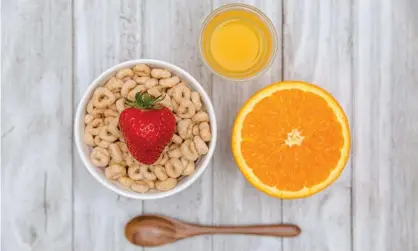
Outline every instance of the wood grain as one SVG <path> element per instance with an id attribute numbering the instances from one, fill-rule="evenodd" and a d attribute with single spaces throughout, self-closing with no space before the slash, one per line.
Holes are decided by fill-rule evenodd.
<path id="1" fill-rule="evenodd" d="M 75 0 L 74 7 L 75 22 L 74 27 L 75 38 L 74 42 L 75 78 L 74 109 L 78 103 L 81 96 L 93 80 L 105 70 L 117 63 L 142 56 L 142 37 L 140 32 L 144 13 L 142 1 L 131 1 Z M 90 175 L 75 152 L 74 163 L 74 250 L 108 251 L 125 250 L 139 250 L 128 243 L 123 233 L 124 224 L 132 217 L 142 213 L 142 201 L 133 200 L 122 197 L 104 187 Z"/>
<path id="2" fill-rule="evenodd" d="M 347 0 L 296 0 L 294 1 L 286 1 L 284 7 L 284 78 L 301 80 L 315 83 L 328 91 L 340 102 L 348 117 L 350 125 L 352 121 L 352 84 L 351 48 L 352 44 L 351 37 L 351 2 Z M 283 216 L 284 221 L 299 224 L 303 230 L 303 234 L 299 239 L 284 240 L 283 250 L 311 251 L 316 250 L 321 251 L 326 250 L 347 251 L 351 250 L 351 167 L 350 161 L 340 178 L 331 186 L 317 195 L 301 200 L 284 201 Z"/>
<path id="3" fill-rule="evenodd" d="M 199 57 L 199 48 L 197 43 L 200 30 L 201 23 L 204 17 L 210 13 L 211 9 L 211 3 L 207 0 L 199 1 L 179 0 L 175 1 L 169 0 L 164 0 L 160 1 L 146 1 L 144 8 L 144 27 L 142 32 L 144 57 L 163 60 L 173 63 L 186 70 L 200 82 L 211 97 L 212 86 L 211 81 L 211 76 L 208 69 L 204 67 Z M 144 212 L 149 213 L 158 213 L 185 220 L 201 223 L 208 224 L 212 223 L 212 163 L 207 170 L 199 180 L 189 188 L 179 194 L 166 199 L 153 201 L 146 201 L 144 204 Z M 212 250 L 212 238 L 208 236 L 202 236 L 177 242 L 171 245 L 155 249 L 157 250 Z"/>
<path id="4" fill-rule="evenodd" d="M 418 250 L 418 189 L 417 170 L 418 156 L 416 152 L 418 145 L 418 107 L 417 103 L 418 87 L 418 75 L 416 71 L 418 67 L 418 20 L 416 16 L 417 1 L 379 1 L 355 1 L 355 50 L 353 54 L 356 75 L 353 84 L 355 88 L 355 128 L 354 147 L 355 151 L 353 189 L 353 250 Z"/>
<path id="5" fill-rule="evenodd" d="M 72 159 L 71 155 L 72 123 L 72 109 L 71 105 L 72 81 L 71 0 L 46 0 L 34 3 L 30 1 L 2 1 L 1 21 L 2 25 L 2 106 L 2 169 L 1 195 L 2 217 L 1 250 L 38 250 L 47 251 L 57 250 L 70 251 L 72 247 Z"/>
<path id="6" fill-rule="evenodd" d="M 281 1 L 269 0 L 261 1 L 240 1 L 256 6 L 268 15 L 275 26 L 278 36 L 279 48 L 275 62 L 269 71 L 256 80 L 245 82 L 236 83 L 224 80 L 216 76 L 213 77 L 213 101 L 218 123 L 219 138 L 214 157 L 213 202 L 214 224 L 241 224 L 264 223 L 272 224 L 281 222 L 281 201 L 261 193 L 249 184 L 244 178 L 233 160 L 230 144 L 230 138 L 233 121 L 239 109 L 249 97 L 262 87 L 277 81 L 281 80 L 281 20 L 282 16 L 281 7 Z M 280 238 L 262 237 L 226 236 L 213 236 L 213 250 L 221 251 L 240 250 L 281 250 L 281 242 Z M 215 8 L 234 1 L 217 0 L 213 2 Z"/>

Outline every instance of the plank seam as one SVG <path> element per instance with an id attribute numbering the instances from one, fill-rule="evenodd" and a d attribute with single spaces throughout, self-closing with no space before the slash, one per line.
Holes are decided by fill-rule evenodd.
<path id="1" fill-rule="evenodd" d="M 74 107 L 76 103 L 74 99 L 75 95 L 74 96 L 75 90 L 75 55 L 75 16 L 74 18 L 75 12 L 75 7 L 74 0 L 71 0 L 71 50 L 72 48 L 71 55 L 71 75 L 72 79 L 71 80 L 72 85 L 71 90 L 71 99 L 72 103 L 71 107 L 72 121 L 75 116 L 75 111 Z M 72 160 L 71 167 L 72 167 L 71 174 L 71 212 L 71 250 L 74 251 L 75 221 L 74 214 L 75 216 L 74 209 L 74 170 L 75 169 L 74 162 L 74 142 L 72 139 L 71 148 L 71 157 L 72 155 L 71 162 Z M 72 123 L 71 128 L 71 138 L 73 138 L 74 132 L 74 127 Z"/>
<path id="2" fill-rule="evenodd" d="M 356 28 L 356 24 L 354 16 L 355 11 L 356 7 L 356 1 L 350 1 L 351 5 L 350 12 L 350 21 L 351 25 L 350 30 L 350 59 L 351 71 L 350 75 L 351 79 L 351 125 L 352 138 L 355 138 L 355 119 L 356 107 L 355 90 L 355 86 L 357 74 L 357 70 L 354 61 L 354 55 L 356 44 L 355 40 L 357 37 Z M 350 167 L 351 171 L 350 184 L 351 185 L 350 190 L 350 240 L 351 250 L 354 251 L 354 223 L 355 225 L 354 216 L 355 210 L 354 203 L 355 205 L 354 194 L 355 164 L 355 158 L 351 159 Z M 351 155 L 355 157 L 355 145 L 351 143 Z"/>

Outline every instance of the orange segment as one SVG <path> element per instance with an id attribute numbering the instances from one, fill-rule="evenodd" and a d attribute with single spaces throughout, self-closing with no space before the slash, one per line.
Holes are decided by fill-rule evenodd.
<path id="1" fill-rule="evenodd" d="M 308 196 L 318 192 L 328 186 L 337 179 L 344 168 L 349 156 L 350 146 L 350 133 L 346 115 L 336 100 L 329 93 L 318 87 L 305 82 L 280 82 L 269 86 L 261 90 L 248 100 L 239 113 L 234 124 L 232 139 L 232 148 L 235 160 L 244 176 L 256 187 L 266 193 L 279 198 L 299 198 Z"/>

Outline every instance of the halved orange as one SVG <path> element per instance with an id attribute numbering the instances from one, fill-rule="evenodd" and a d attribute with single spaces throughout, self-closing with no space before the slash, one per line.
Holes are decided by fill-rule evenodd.
<path id="1" fill-rule="evenodd" d="M 251 97 L 241 109 L 235 121 L 232 136 L 232 151 L 238 166 L 243 174 L 252 185 L 270 195 L 281 198 L 286 199 L 307 197 L 324 189 L 336 180 L 343 170 L 349 157 L 350 147 L 350 132 L 347 118 L 343 110 L 336 100 L 327 92 L 319 87 L 309 83 L 294 81 L 287 81 L 273 84 L 264 88 Z"/>

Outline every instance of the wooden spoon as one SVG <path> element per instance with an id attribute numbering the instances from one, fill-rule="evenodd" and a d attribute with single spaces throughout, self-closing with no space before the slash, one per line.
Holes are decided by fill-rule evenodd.
<path id="1" fill-rule="evenodd" d="M 150 247 L 159 246 L 174 242 L 178 240 L 193 236 L 207 234 L 246 234 L 281 237 L 294 237 L 299 235 L 301 231 L 299 227 L 295 225 L 284 224 L 268 225 L 238 226 L 213 227 L 190 224 L 174 219 L 167 217 L 155 215 L 141 215 L 130 220 L 125 227 L 125 233 L 126 237 L 132 244 L 145 247 Z"/>

